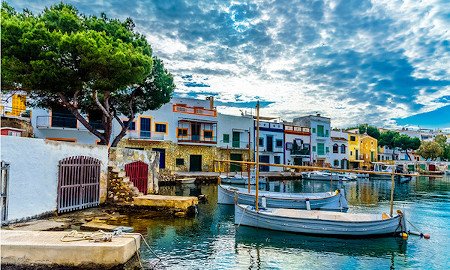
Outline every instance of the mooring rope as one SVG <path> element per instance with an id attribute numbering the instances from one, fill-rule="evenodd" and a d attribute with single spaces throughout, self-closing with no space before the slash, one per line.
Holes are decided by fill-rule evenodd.
<path id="1" fill-rule="evenodd" d="M 84 232 L 80 232 L 73 230 L 68 233 L 60 238 L 61 243 L 62 242 L 89 241 L 92 242 L 111 242 L 114 237 L 133 238 L 135 242 L 136 250 L 137 257 L 141 268 L 144 269 L 141 258 L 136 237 L 133 237 L 133 235 L 139 235 L 148 249 L 157 258 L 157 262 L 152 265 L 152 269 L 157 265 L 162 262 L 162 258 L 158 256 L 150 246 L 143 235 L 139 233 L 125 233 L 120 230 L 117 230 L 113 232 L 105 232 L 101 230 L 94 232 L 90 233 Z"/>

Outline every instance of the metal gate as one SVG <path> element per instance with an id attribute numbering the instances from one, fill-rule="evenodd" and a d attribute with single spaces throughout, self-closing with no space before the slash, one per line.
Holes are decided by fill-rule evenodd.
<path id="1" fill-rule="evenodd" d="M 9 164 L 2 161 L 1 164 L 1 179 L 0 202 L 1 220 L 1 224 L 5 224 L 7 222 L 8 216 L 8 198 L 7 193 L 8 189 L 9 171 Z"/>
<path id="2" fill-rule="evenodd" d="M 148 165 L 145 163 L 141 161 L 137 161 L 125 165 L 125 168 L 126 174 L 130 179 L 134 185 L 134 186 L 138 188 L 138 190 L 144 194 L 147 194 L 148 172 Z"/>
<path id="3" fill-rule="evenodd" d="M 59 165 L 58 188 L 58 196 L 57 201 L 58 209 L 58 213 L 71 211 L 95 206 L 99 205 L 100 193 L 100 160 L 91 157 L 81 156 L 75 156 L 60 160 Z"/>

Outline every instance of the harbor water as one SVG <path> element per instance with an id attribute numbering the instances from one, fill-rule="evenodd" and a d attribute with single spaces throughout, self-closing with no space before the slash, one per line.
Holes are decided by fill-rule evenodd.
<path id="1" fill-rule="evenodd" d="M 169 269 L 450 269 L 450 176 L 442 178 L 419 177 L 408 183 L 396 183 L 394 209 L 400 209 L 405 212 L 407 219 L 420 230 L 431 235 L 431 239 L 427 240 L 411 235 L 406 241 L 399 238 L 346 239 L 309 236 L 251 228 L 234 224 L 234 206 L 217 204 L 217 185 L 196 186 L 195 184 L 162 188 L 162 193 L 174 195 L 207 195 L 208 202 L 199 206 L 198 216 L 194 218 L 132 220 L 134 228 L 145 235 L 151 247 L 162 260 L 156 268 Z M 367 179 L 344 183 L 346 195 L 350 205 L 350 212 L 371 213 L 389 213 L 389 203 L 391 184 L 390 180 L 371 180 Z M 289 192 L 318 192 L 334 190 L 338 183 L 331 183 L 327 181 L 287 180 L 260 185 L 262 190 Z M 154 260 L 155 256 L 148 250 L 143 249 L 143 260 Z M 409 229 L 416 231 L 410 224 Z"/>

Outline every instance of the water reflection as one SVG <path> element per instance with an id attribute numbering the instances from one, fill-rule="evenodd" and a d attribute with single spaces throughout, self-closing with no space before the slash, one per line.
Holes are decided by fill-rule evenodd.
<path id="1" fill-rule="evenodd" d="M 450 201 L 450 178 L 434 179 L 421 177 L 404 184 L 396 182 L 394 197 L 396 206 L 403 205 L 408 209 L 407 216 L 418 226 L 432 234 L 432 239 L 428 241 L 412 238 L 407 241 L 394 238 L 354 239 L 341 239 L 317 237 L 270 231 L 234 225 L 234 207 L 227 205 L 217 205 L 217 185 L 198 186 L 193 184 L 167 187 L 161 187 L 161 193 L 173 195 L 187 195 L 196 196 L 203 194 L 207 196 L 209 202 L 199 205 L 199 214 L 196 218 L 184 219 L 175 218 L 167 219 L 141 220 L 135 219 L 135 224 L 145 232 L 152 247 L 163 260 L 165 264 L 160 267 L 170 269 L 322 269 L 326 268 L 341 269 L 385 269 L 416 268 L 443 269 L 450 261 L 447 255 L 450 250 L 448 239 L 450 235 L 448 228 L 450 221 L 450 213 L 447 206 Z M 380 212 L 388 210 L 388 201 L 390 197 L 391 182 L 387 180 L 361 180 L 343 184 L 352 211 L 361 212 Z M 321 192 L 337 189 L 339 183 L 324 181 L 296 180 L 294 181 L 276 181 L 261 185 L 261 189 L 282 192 Z M 144 249 L 142 257 L 152 259 L 153 255 Z"/>

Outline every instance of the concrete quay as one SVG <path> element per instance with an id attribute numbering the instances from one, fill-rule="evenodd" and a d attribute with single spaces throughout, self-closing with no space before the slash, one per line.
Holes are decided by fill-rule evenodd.
<path id="1" fill-rule="evenodd" d="M 133 197 L 133 204 L 135 207 L 155 209 L 158 208 L 169 209 L 176 212 L 175 213 L 176 216 L 181 216 L 193 214 L 195 213 L 198 202 L 198 198 L 191 196 L 177 196 L 155 195 L 144 195 L 144 196 Z"/>
<path id="2" fill-rule="evenodd" d="M 68 232 L 30 231 L 8 230 L 1 230 L 0 234 L 1 238 L 1 261 L 2 269 L 22 269 L 63 267 L 79 269 L 117 269 L 117 267 L 126 265 L 140 248 L 140 235 L 136 234 L 128 234 L 117 237 L 113 237 L 111 242 L 94 242 L 87 240 L 64 242 L 60 239 L 68 234 Z"/>

